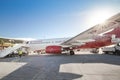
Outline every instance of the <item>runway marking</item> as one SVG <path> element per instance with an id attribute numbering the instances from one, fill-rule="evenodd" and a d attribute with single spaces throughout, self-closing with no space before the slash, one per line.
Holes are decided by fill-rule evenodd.
<path id="1" fill-rule="evenodd" d="M 6 76 L 10 75 L 12 73 L 22 67 L 27 64 L 28 63 L 25 63 L 21 62 L 23 63 L 18 63 L 10 62 L 12 63 L 8 62 L 0 62 L 0 80 Z"/>
<path id="2" fill-rule="evenodd" d="M 38 77 L 41 72 L 38 72 L 37 75 L 36 73 L 32 79 L 33 80 L 34 80 Z"/>
<path id="3" fill-rule="evenodd" d="M 16 58 L 11 61 L 12 62 L 16 62 L 20 61 L 20 58 Z"/>

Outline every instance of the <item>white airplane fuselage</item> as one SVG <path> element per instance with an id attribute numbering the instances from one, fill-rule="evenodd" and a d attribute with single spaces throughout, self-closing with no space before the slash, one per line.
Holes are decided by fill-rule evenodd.
<path id="1" fill-rule="evenodd" d="M 27 45 L 30 49 L 30 50 L 35 51 L 36 50 L 40 50 L 44 49 L 48 46 L 56 45 L 57 46 L 61 46 L 59 45 L 70 38 L 57 38 L 55 39 L 43 39 L 39 40 L 29 41 Z"/>

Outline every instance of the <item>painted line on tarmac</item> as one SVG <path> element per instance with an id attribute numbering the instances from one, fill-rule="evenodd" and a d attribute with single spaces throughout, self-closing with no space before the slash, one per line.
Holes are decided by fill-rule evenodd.
<path id="1" fill-rule="evenodd" d="M 11 61 L 12 62 L 16 62 L 20 61 L 20 58 L 16 58 Z"/>
<path id="2" fill-rule="evenodd" d="M 36 80 L 40 74 L 42 72 L 40 72 L 36 73 L 33 77 L 32 80 Z"/>

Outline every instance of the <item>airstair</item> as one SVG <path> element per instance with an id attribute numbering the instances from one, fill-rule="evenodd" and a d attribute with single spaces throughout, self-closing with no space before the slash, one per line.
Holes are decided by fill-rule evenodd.
<path id="1" fill-rule="evenodd" d="M 16 44 L 12 47 L 9 47 L 5 49 L 0 51 L 0 58 L 2 58 L 8 55 L 9 54 L 10 54 L 17 49 L 18 49 L 25 45 L 26 44 Z"/>

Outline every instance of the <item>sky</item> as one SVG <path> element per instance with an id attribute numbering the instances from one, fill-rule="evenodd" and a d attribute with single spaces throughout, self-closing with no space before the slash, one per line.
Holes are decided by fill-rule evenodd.
<path id="1" fill-rule="evenodd" d="M 37 39 L 43 39 L 56 38 L 60 38 L 73 37 L 100 22 L 100 20 L 98 19 L 104 20 L 103 18 L 107 19 L 108 18 L 120 12 L 120 0 L 0 0 L 0 37 L 22 38 Z"/>

